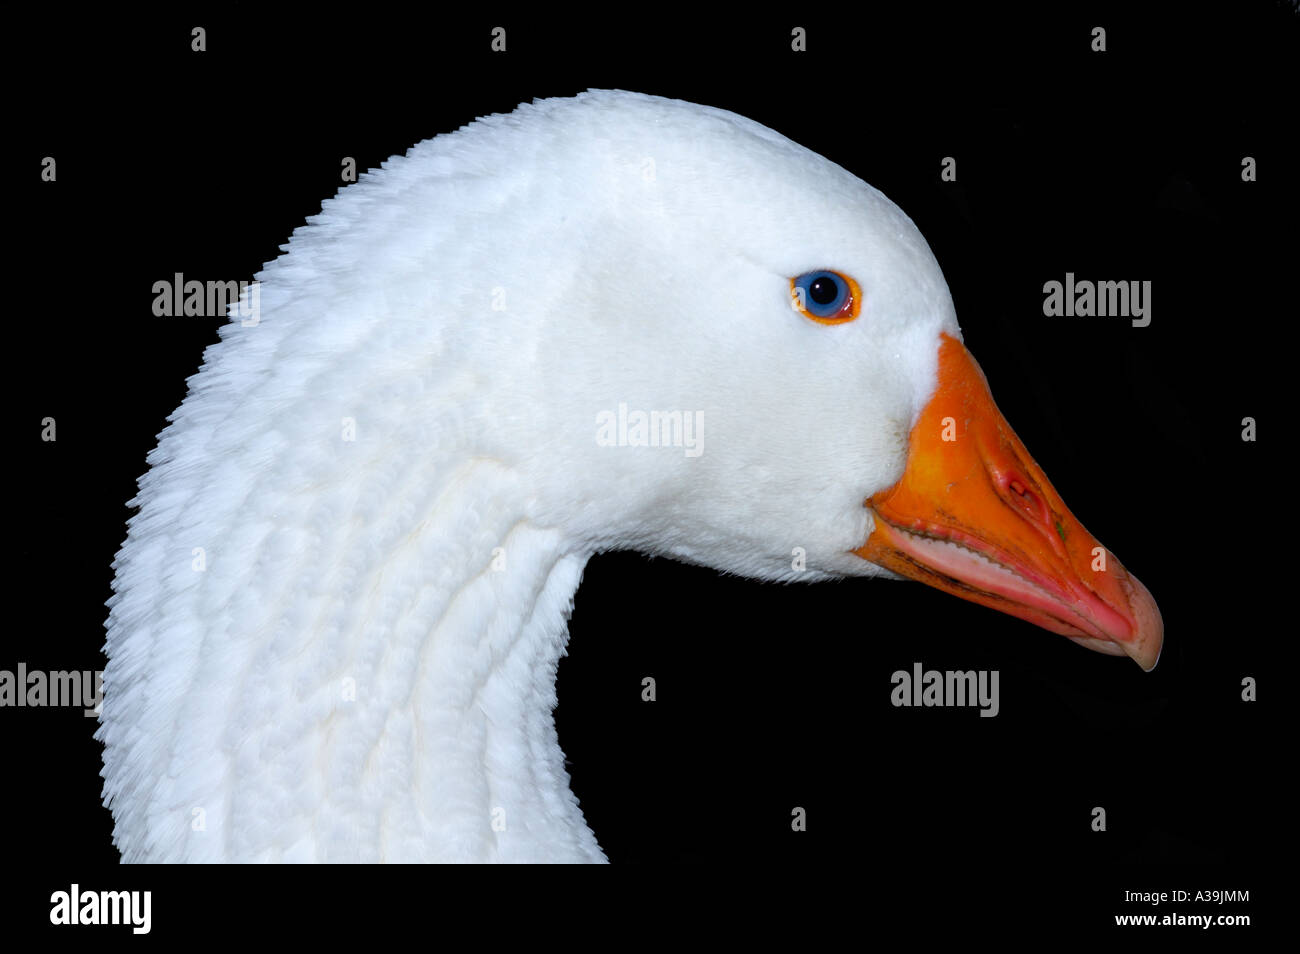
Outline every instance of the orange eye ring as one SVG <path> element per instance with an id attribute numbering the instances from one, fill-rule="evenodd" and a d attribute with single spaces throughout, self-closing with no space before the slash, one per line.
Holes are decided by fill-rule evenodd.
<path id="1" fill-rule="evenodd" d="M 806 318 L 823 325 L 840 325 L 856 319 L 860 314 L 862 295 L 860 287 L 854 279 L 835 270 L 820 269 L 790 278 L 790 290 L 792 307 Z M 814 283 L 820 284 L 827 279 L 839 286 L 839 296 L 821 305 L 809 299 L 810 291 Z"/>

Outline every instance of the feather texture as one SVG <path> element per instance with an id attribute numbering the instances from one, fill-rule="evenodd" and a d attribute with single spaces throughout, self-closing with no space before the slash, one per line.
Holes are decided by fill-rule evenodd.
<path id="1" fill-rule="evenodd" d="M 934 385 L 937 334 L 958 334 L 949 291 L 924 239 L 898 207 L 848 172 L 758 124 L 719 110 L 629 93 L 598 92 L 538 102 L 421 143 L 328 200 L 261 273 L 259 320 L 227 323 L 147 462 L 109 602 L 102 724 L 104 792 L 124 861 L 602 860 L 569 787 L 551 713 L 568 614 L 587 557 L 603 548 L 632 547 L 768 580 L 817 579 L 882 572 L 850 554 L 872 529 L 862 501 L 902 473 L 908 430 Z M 832 329 L 801 319 L 789 306 L 789 277 L 820 266 L 851 270 L 865 291 L 864 319 Z M 704 441 L 697 457 L 672 447 L 601 445 L 596 421 L 619 406 L 696 415 Z M 791 569 L 794 547 L 807 552 L 807 570 Z"/>

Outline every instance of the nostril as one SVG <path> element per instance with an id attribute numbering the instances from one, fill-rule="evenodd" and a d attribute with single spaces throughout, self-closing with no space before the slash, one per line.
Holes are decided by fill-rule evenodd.
<path id="1" fill-rule="evenodd" d="M 1010 477 L 1005 484 L 1010 501 L 1029 519 L 1038 523 L 1047 524 L 1047 514 L 1045 506 L 1036 494 L 1026 486 L 1024 481 L 1016 477 Z"/>

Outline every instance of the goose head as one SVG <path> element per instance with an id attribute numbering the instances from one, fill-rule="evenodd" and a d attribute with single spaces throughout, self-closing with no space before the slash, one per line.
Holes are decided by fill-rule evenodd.
<path id="1" fill-rule="evenodd" d="M 124 859 L 601 859 L 569 788 L 550 713 L 568 611 L 589 555 L 629 547 L 767 581 L 906 576 L 1151 668 L 1163 633 L 1153 598 L 1076 520 L 999 411 L 961 333 L 943 273 L 922 235 L 898 206 L 841 167 L 752 121 L 717 109 L 623 92 L 540 101 L 427 141 L 340 191 L 261 273 L 256 315 L 227 324 L 150 458 L 116 570 L 109 620 L 102 720 L 105 792 Z"/>
<path id="2" fill-rule="evenodd" d="M 1163 635 L 1159 614 L 1148 592 L 1081 526 L 999 411 L 976 361 L 964 347 L 947 283 L 924 237 L 894 202 L 841 167 L 748 120 L 724 112 L 659 99 L 613 94 L 584 97 L 563 106 L 598 155 L 574 184 L 570 168 L 556 167 L 552 215 L 561 225 L 572 216 L 579 256 L 563 267 L 563 306 L 538 314 L 525 301 L 521 321 L 545 326 L 528 357 L 530 386 L 545 402 L 536 479 L 553 517 L 597 547 L 630 546 L 768 581 L 899 574 L 1025 619 L 1101 652 L 1130 655 L 1145 668 L 1154 667 Z M 646 422 L 639 439 L 646 444 L 681 418 L 697 439 L 692 451 L 625 441 L 622 409 Z"/>

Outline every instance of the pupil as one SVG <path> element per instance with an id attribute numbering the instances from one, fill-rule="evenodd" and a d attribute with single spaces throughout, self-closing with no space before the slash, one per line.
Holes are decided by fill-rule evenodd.
<path id="1" fill-rule="evenodd" d="M 827 305 L 833 302 L 839 295 L 837 286 L 833 279 L 826 277 L 818 277 L 811 285 L 809 290 L 810 296 L 814 302 L 820 305 Z"/>

